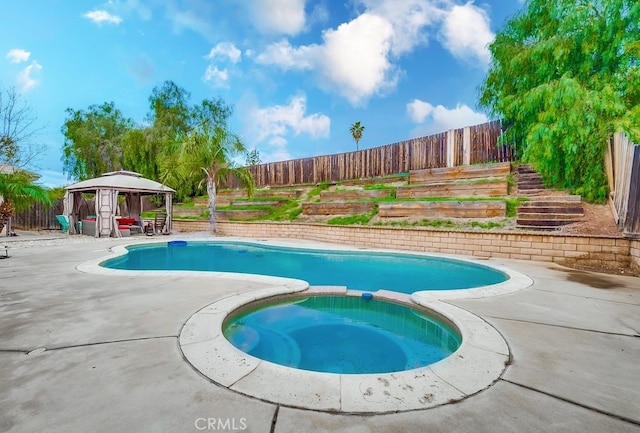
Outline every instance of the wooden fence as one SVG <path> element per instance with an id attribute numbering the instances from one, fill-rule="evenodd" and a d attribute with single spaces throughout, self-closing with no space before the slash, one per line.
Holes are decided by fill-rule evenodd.
<path id="1" fill-rule="evenodd" d="M 609 201 L 612 211 L 620 229 L 629 237 L 640 238 L 640 146 L 633 143 L 623 133 L 616 133 L 609 141 L 605 160 L 609 184 L 609 188 L 611 192 Z"/>
<path id="2" fill-rule="evenodd" d="M 63 210 L 63 205 L 62 200 L 58 200 L 52 206 L 46 207 L 40 203 L 36 203 L 29 208 L 13 216 L 11 223 L 12 229 L 33 230 L 38 230 L 42 229 L 49 230 L 58 230 L 61 228 L 56 219 L 56 215 L 62 214 Z"/>
<path id="3" fill-rule="evenodd" d="M 308 184 L 315 184 L 326 181 L 335 182 L 353 179 L 369 178 L 393 175 L 419 169 L 462 165 L 491 162 L 502 162 L 511 161 L 516 158 L 516 145 L 499 145 L 498 141 L 502 133 L 501 121 L 493 121 L 483 124 L 449 131 L 429 136 L 421 137 L 383 146 L 351 152 L 262 164 L 249 167 L 255 179 L 257 187 Z M 224 187 L 234 188 L 240 186 L 236 180 L 230 179 Z"/>
<path id="4" fill-rule="evenodd" d="M 30 208 L 18 213 L 12 218 L 11 223 L 12 229 L 28 230 L 60 230 L 61 227 L 55 216 L 62 214 L 64 210 L 63 199 L 58 199 L 54 204 L 48 207 L 38 203 L 33 204 Z M 84 219 L 89 215 L 95 214 L 95 200 L 92 198 L 82 198 L 78 212 L 78 220 Z M 158 206 L 146 197 L 143 197 L 143 211 L 155 210 Z M 126 204 L 122 199 L 118 202 L 119 210 L 119 215 L 128 215 Z"/>
<path id="5" fill-rule="evenodd" d="M 493 121 L 484 124 L 458 129 L 378 147 L 351 152 L 262 164 L 249 167 L 256 181 L 257 187 L 309 184 L 316 184 L 327 181 L 335 182 L 353 179 L 371 178 L 394 175 L 420 169 L 463 165 L 492 162 L 506 162 L 516 159 L 516 145 L 497 145 L 502 134 L 502 126 L 500 121 Z M 13 227 L 25 230 L 52 229 L 61 229 L 55 216 L 62 213 L 62 199 L 53 206 L 47 209 L 40 205 L 35 205 L 30 209 L 15 216 L 12 221 Z M 93 207 L 93 200 L 87 200 L 80 209 L 80 217 L 84 219 Z M 223 187 L 231 188 L 240 187 L 236 180 L 230 179 Z"/>

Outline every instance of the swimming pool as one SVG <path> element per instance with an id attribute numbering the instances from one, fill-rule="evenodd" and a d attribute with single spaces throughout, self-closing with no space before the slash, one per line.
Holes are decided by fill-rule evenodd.
<path id="1" fill-rule="evenodd" d="M 125 270 L 185 270 L 229 272 L 275 276 L 305 280 L 314 286 L 345 286 L 350 289 L 375 292 L 381 289 L 410 294 L 416 292 L 428 290 L 453 290 L 487 286 L 503 282 L 509 278 L 506 274 L 496 269 L 464 261 L 445 258 L 408 254 L 361 251 L 346 251 L 307 249 L 265 245 L 246 242 L 183 242 L 128 246 L 128 253 L 101 263 L 102 267 Z"/>
<path id="2" fill-rule="evenodd" d="M 245 306 L 241 312 L 232 313 L 223 326 L 223 335 L 237 348 L 255 357 L 288 367 L 321 372 L 347 374 L 366 374 L 395 372 L 423 367 L 442 360 L 457 350 L 461 343 L 461 335 L 445 322 L 420 311 L 403 305 L 355 296 L 309 296 Z"/>

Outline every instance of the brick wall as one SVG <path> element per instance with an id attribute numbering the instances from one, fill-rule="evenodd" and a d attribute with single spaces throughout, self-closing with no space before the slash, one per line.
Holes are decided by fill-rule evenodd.
<path id="1" fill-rule="evenodd" d="M 570 265 L 618 267 L 626 268 L 633 266 L 640 268 L 640 241 L 612 237 L 544 234 L 523 234 L 515 233 L 447 231 L 412 228 L 384 227 L 334 226 L 317 224 L 269 223 L 252 222 L 246 223 L 221 221 L 216 223 L 219 235 L 258 238 L 295 238 L 364 247 L 475 256 L 489 258 L 505 258 L 553 262 Z M 173 222 L 174 229 L 183 232 L 209 231 L 208 221 L 194 221 L 178 220 Z"/>

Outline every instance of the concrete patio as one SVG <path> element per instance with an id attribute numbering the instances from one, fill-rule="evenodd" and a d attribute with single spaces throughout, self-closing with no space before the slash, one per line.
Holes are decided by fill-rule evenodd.
<path id="1" fill-rule="evenodd" d="M 201 308 L 225 297 L 265 287 L 265 283 L 203 276 L 136 277 L 82 273 L 75 266 L 88 260 L 107 256 L 112 246 L 151 240 L 144 237 L 120 239 L 84 239 L 72 243 L 57 234 L 36 239 L 25 236 L 0 241 L 0 245 L 10 245 L 10 258 L 0 260 L 0 432 L 187 432 L 210 431 L 286 432 L 596 432 L 640 432 L 640 278 L 578 271 L 550 263 L 492 259 L 487 262 L 509 267 L 531 277 L 535 284 L 518 292 L 494 297 L 445 301 L 482 317 L 500 332 L 509 345 L 513 361 L 491 387 L 461 401 L 424 410 L 374 415 L 358 415 L 304 410 L 281 406 L 231 391 L 206 379 L 184 360 L 177 341 L 184 323 Z M 156 241 L 185 238 L 176 235 L 151 238 Z M 288 239 L 303 246 L 304 241 Z"/>

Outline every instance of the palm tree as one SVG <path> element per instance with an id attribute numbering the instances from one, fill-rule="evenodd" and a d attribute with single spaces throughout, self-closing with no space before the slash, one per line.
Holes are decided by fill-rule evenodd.
<path id="1" fill-rule="evenodd" d="M 358 150 L 358 143 L 362 137 L 363 132 L 365 128 L 361 123 L 360 121 L 356 121 L 350 128 L 350 131 L 356 143 L 356 150 Z"/>
<path id="2" fill-rule="evenodd" d="M 33 175 L 25 171 L 17 170 L 10 173 L 0 173 L 0 231 L 2 231 L 16 211 L 22 211 L 35 202 L 43 203 L 48 205 L 51 204 L 51 198 L 47 189 L 35 183 L 35 179 Z"/>
<path id="3" fill-rule="evenodd" d="M 215 209 L 217 185 L 230 176 L 235 176 L 243 186 L 247 187 L 251 196 L 254 186 L 254 179 L 248 168 L 236 166 L 232 158 L 247 151 L 238 137 L 223 126 L 212 126 L 204 124 L 185 134 L 179 135 L 175 138 L 173 150 L 169 152 L 163 163 L 162 176 L 163 180 L 172 180 L 179 183 L 196 176 L 203 176 L 197 188 L 201 188 L 206 183 L 208 199 L 210 229 L 212 234 L 216 234 L 215 221 Z"/>

